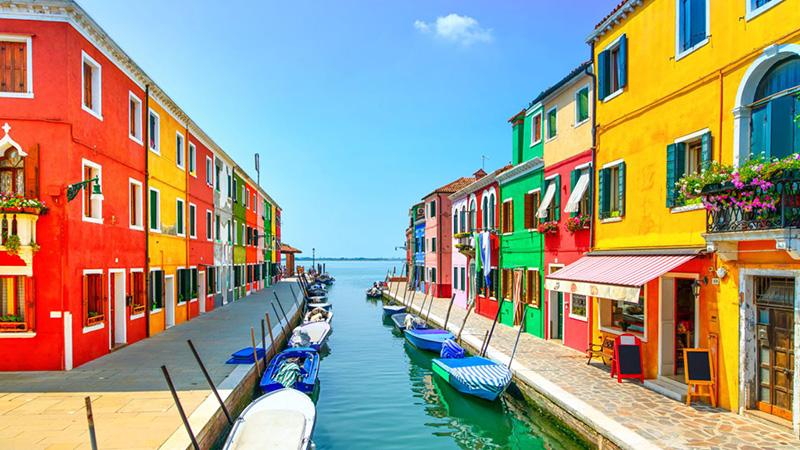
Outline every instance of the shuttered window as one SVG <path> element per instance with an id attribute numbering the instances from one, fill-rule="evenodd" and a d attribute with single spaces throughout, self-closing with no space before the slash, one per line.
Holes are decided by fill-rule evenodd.
<path id="1" fill-rule="evenodd" d="M 93 59 L 88 55 L 84 53 L 82 59 L 82 72 L 81 76 L 82 88 L 82 99 L 83 109 L 91 113 L 100 118 L 102 114 L 101 103 L 101 66 Z"/>
<path id="2" fill-rule="evenodd" d="M 29 93 L 28 78 L 28 65 L 27 42 L 20 42 L 0 41 L 0 92 L 15 93 Z"/>
<path id="3" fill-rule="evenodd" d="M 670 208 L 678 206 L 682 206 L 678 197 L 678 192 L 676 184 L 683 177 L 690 174 L 697 174 L 709 167 L 712 157 L 712 140 L 710 132 L 707 132 L 698 137 L 675 143 L 668 145 L 666 151 L 666 206 Z"/>
<path id="4" fill-rule="evenodd" d="M 502 277 L 501 281 L 502 285 L 502 298 L 506 300 L 512 300 L 513 286 L 513 270 L 509 269 L 502 269 Z"/>
<path id="5" fill-rule="evenodd" d="M 570 172 L 570 201 L 576 186 L 581 176 L 588 175 L 588 183 L 583 194 L 578 203 L 578 207 L 577 211 L 571 212 L 569 216 L 574 217 L 581 215 L 591 215 L 591 210 L 593 202 L 593 191 L 591 171 L 591 167 L 584 167 L 586 168 L 575 169 Z"/>
<path id="6" fill-rule="evenodd" d="M 526 271 L 525 282 L 525 289 L 524 298 L 526 303 L 531 306 L 538 308 L 540 307 L 539 272 L 536 270 L 529 270 Z"/>
<path id="7" fill-rule="evenodd" d="M 706 10 L 707 0 L 679 0 L 678 39 L 678 43 L 680 51 L 685 51 L 691 49 L 705 39 L 707 35 L 706 22 L 706 16 L 708 12 Z"/>
<path id="8" fill-rule="evenodd" d="M 502 203 L 502 233 L 511 233 L 514 231 L 513 216 L 513 199 L 509 199 Z"/>
<path id="9" fill-rule="evenodd" d="M 577 92 L 575 97 L 576 111 L 576 124 L 581 123 L 589 118 L 589 87 L 587 86 L 582 88 Z"/>
<path id="10" fill-rule="evenodd" d="M 598 202 L 599 218 L 604 219 L 624 216 L 625 204 L 625 163 L 623 162 L 610 167 L 604 168 L 599 171 L 598 187 L 599 197 Z"/>
<path id="11" fill-rule="evenodd" d="M 150 192 L 149 201 L 149 226 L 151 230 L 156 231 L 160 231 L 161 227 L 160 218 L 160 192 L 151 188 Z"/>
<path id="12" fill-rule="evenodd" d="M 176 199 L 176 223 L 175 230 L 176 234 L 181 235 L 185 234 L 184 226 L 185 214 L 184 201 L 181 199 Z"/>
<path id="13" fill-rule="evenodd" d="M 537 190 L 524 195 L 524 225 L 525 229 L 529 230 L 537 228 L 540 220 L 536 216 L 536 211 L 538 210 L 540 202 L 540 191 Z"/>
<path id="14" fill-rule="evenodd" d="M 83 326 L 86 327 L 103 323 L 104 319 L 103 299 L 104 295 L 103 286 L 103 275 L 99 273 L 94 273 L 90 274 L 84 274 L 83 279 Z"/>
<path id="15" fill-rule="evenodd" d="M 146 305 L 146 300 L 144 276 L 144 272 L 131 272 L 130 277 L 131 281 L 130 285 L 131 305 L 131 315 L 141 314 L 145 311 Z"/>
<path id="16" fill-rule="evenodd" d="M 598 54 L 598 96 L 602 100 L 622 89 L 627 85 L 627 37 L 623 34 L 618 40 L 607 49 Z"/>

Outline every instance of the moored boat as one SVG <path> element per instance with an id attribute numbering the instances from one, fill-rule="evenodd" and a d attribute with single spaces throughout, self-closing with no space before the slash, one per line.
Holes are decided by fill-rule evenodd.
<path id="1" fill-rule="evenodd" d="M 276 355 L 272 360 L 264 373 L 260 382 L 260 389 L 266 393 L 289 387 L 309 395 L 313 393 L 316 384 L 319 367 L 319 355 L 315 349 L 308 347 L 297 347 L 287 349 Z"/>
<path id="2" fill-rule="evenodd" d="M 316 410 L 313 401 L 307 396 L 296 390 L 284 388 L 266 394 L 256 399 L 244 409 L 234 423 L 223 448 L 227 450 L 247 450 L 264 449 L 287 450 L 302 450 L 313 448 L 311 437 L 314 429 L 316 418 Z"/>
<path id="3" fill-rule="evenodd" d="M 383 308 L 383 317 L 385 318 L 393 315 L 396 314 L 405 312 L 406 308 L 405 306 L 401 305 L 384 305 Z"/>
<path id="4" fill-rule="evenodd" d="M 319 350 L 329 336 L 331 329 L 330 323 L 324 321 L 317 321 L 302 324 L 294 329 L 288 343 L 290 347 L 308 347 Z"/>
<path id="5" fill-rule="evenodd" d="M 330 323 L 333 315 L 333 311 L 329 309 L 321 308 L 313 308 L 308 311 L 304 316 L 303 323 L 323 322 Z"/>
<path id="6" fill-rule="evenodd" d="M 465 352 L 452 339 L 444 342 L 441 352 L 441 358 L 437 358 L 432 361 L 432 371 L 449 383 L 452 387 L 462 393 L 493 401 L 505 391 L 512 379 L 512 375 L 509 369 L 505 366 L 487 358 L 476 356 L 464 356 Z"/>
<path id="7" fill-rule="evenodd" d="M 429 328 L 427 324 L 421 319 L 414 314 L 402 312 L 403 313 L 394 314 L 390 317 L 395 326 L 398 330 L 402 331 L 409 327 L 416 329 L 425 329 Z"/>
<path id="8" fill-rule="evenodd" d="M 406 328 L 404 331 L 404 336 L 411 344 L 420 349 L 439 353 L 445 340 L 454 338 L 454 335 L 448 331 L 440 329 L 410 329 Z"/>

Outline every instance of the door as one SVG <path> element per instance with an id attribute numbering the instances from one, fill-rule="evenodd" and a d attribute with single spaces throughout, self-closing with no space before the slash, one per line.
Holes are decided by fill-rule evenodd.
<path id="1" fill-rule="evenodd" d="M 669 277 L 661 277 L 660 320 L 660 325 L 659 334 L 660 338 L 659 353 L 660 360 L 659 375 L 669 377 L 674 376 L 676 367 L 675 352 L 675 329 L 676 325 L 675 314 L 675 305 L 676 279 Z"/>
<path id="2" fill-rule="evenodd" d="M 790 278 L 776 278 L 756 277 L 754 281 L 754 290 L 756 294 L 757 322 L 757 358 L 758 372 L 757 377 L 758 389 L 757 406 L 760 410 L 792 421 L 793 375 L 794 357 L 793 351 L 794 311 L 794 280 Z"/>
<path id="3" fill-rule="evenodd" d="M 165 277 L 165 308 L 166 312 L 165 323 L 165 327 L 168 328 L 175 325 L 175 300 L 174 275 L 169 275 Z"/>
<path id="4" fill-rule="evenodd" d="M 126 301 L 125 276 L 124 272 L 110 272 L 111 278 L 109 281 L 111 294 L 110 303 L 111 330 L 110 332 L 111 342 L 111 348 L 126 344 L 126 320 L 127 314 Z"/>
<path id="5" fill-rule="evenodd" d="M 549 325 L 550 333 L 550 339 L 556 339 L 554 340 L 562 339 L 563 329 L 562 331 L 563 317 L 563 293 L 558 291 L 549 291 L 548 299 L 549 307 L 549 315 L 550 321 Z"/>
<path id="6" fill-rule="evenodd" d="M 208 287 L 206 281 L 206 272 L 201 270 L 198 274 L 198 295 L 199 309 L 200 313 L 206 313 L 206 303 Z"/>
<path id="7" fill-rule="evenodd" d="M 675 320 L 673 331 L 675 369 L 673 373 L 680 379 L 685 379 L 684 372 L 683 348 L 693 348 L 695 340 L 695 298 L 693 290 L 693 286 L 694 280 L 688 279 L 675 279 L 675 310 L 674 314 Z"/>

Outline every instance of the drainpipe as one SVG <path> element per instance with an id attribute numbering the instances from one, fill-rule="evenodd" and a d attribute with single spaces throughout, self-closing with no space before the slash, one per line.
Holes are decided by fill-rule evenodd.
<path id="1" fill-rule="evenodd" d="M 592 103 L 592 145 L 591 150 L 592 178 L 595 179 L 595 174 L 600 174 L 596 167 L 597 155 L 597 119 L 596 114 L 598 101 L 597 78 L 594 68 L 594 53 L 595 43 L 593 39 L 590 45 L 590 59 L 593 63 L 586 69 L 586 73 L 591 77 L 593 90 Z M 587 312 L 589 320 L 589 324 L 587 332 L 587 348 L 591 348 L 593 331 L 593 309 L 594 301 L 589 300 L 587 303 Z M 591 251 L 595 246 L 595 229 L 596 225 L 593 219 L 590 229 L 590 238 L 589 247 Z M 594 204 L 597 197 L 593 194 L 598 183 L 594 182 L 592 184 L 592 210 L 597 218 L 598 209 Z"/>
<path id="2" fill-rule="evenodd" d="M 143 215 L 146 222 L 144 223 L 145 249 L 145 264 L 144 272 L 145 288 L 147 291 L 145 298 L 146 306 L 145 310 L 146 336 L 151 337 L 151 323 L 149 297 L 150 290 L 149 285 L 153 282 L 150 272 L 149 241 L 149 180 L 149 96 L 150 87 L 147 83 L 145 86 L 145 99 L 144 118 L 145 122 L 143 125 L 144 134 L 143 132 L 145 151 L 145 165 L 143 197 Z"/>
<path id="3" fill-rule="evenodd" d="M 189 204 L 190 197 L 189 188 L 189 160 L 188 147 L 190 136 L 189 137 L 188 119 L 185 128 L 184 157 L 185 166 L 184 170 L 185 174 L 186 210 L 187 219 L 191 219 L 188 214 L 190 209 Z M 186 266 L 189 272 L 189 279 L 191 282 L 191 266 L 189 256 L 189 250 L 191 239 L 190 230 L 185 229 L 185 248 Z M 191 317 L 190 312 L 191 298 L 187 298 L 185 319 L 187 323 Z M 190 220 L 186 220 L 184 225 L 187 229 L 190 225 Z M 197 301 L 199 310 L 200 293 L 198 288 L 198 296 Z M 199 280 L 199 267 L 195 269 L 198 273 L 198 277 L 195 281 Z M 195 228 L 196 226 L 196 216 L 197 210 L 195 210 Z M 189 297 L 191 297 L 191 286 L 190 288 Z"/>

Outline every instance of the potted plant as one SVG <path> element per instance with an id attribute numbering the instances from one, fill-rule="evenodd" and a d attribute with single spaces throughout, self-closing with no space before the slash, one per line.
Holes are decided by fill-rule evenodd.
<path id="1" fill-rule="evenodd" d="M 558 222 L 554 221 L 546 221 L 540 223 L 537 228 L 538 231 L 543 234 L 556 234 L 558 231 Z"/>
<path id="2" fill-rule="evenodd" d="M 4 244 L 7 252 L 12 255 L 18 255 L 21 243 L 19 236 L 15 235 L 11 235 L 6 238 Z"/>
<path id="3" fill-rule="evenodd" d="M 566 227 L 570 232 L 574 233 L 581 230 L 588 229 L 591 221 L 591 217 L 587 214 L 580 214 L 576 216 L 571 217 L 567 220 Z"/>

